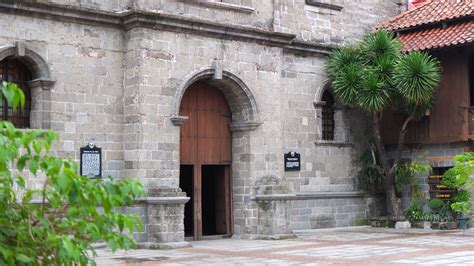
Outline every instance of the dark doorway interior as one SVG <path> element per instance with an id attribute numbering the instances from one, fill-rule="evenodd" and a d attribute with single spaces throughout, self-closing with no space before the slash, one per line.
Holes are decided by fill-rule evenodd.
<path id="1" fill-rule="evenodd" d="M 432 174 L 438 176 L 442 176 L 445 172 L 451 168 L 452 167 L 433 167 L 432 170 Z"/>
<path id="2" fill-rule="evenodd" d="M 227 230 L 226 207 L 226 184 L 227 180 L 226 173 L 226 169 L 227 165 L 202 165 L 202 223 L 203 235 L 215 235 L 228 234 Z"/>
<path id="3" fill-rule="evenodd" d="M 193 208 L 194 196 L 193 173 L 194 169 L 193 165 L 180 165 L 180 187 L 185 194 L 191 199 L 185 204 L 184 217 L 184 225 L 185 237 L 192 237 L 194 234 L 194 221 Z"/>

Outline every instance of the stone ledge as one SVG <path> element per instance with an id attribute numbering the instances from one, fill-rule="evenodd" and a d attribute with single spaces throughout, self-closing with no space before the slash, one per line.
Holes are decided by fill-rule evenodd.
<path id="1" fill-rule="evenodd" d="M 185 116 L 172 116 L 170 119 L 172 123 L 176 126 L 180 126 L 187 122 L 189 119 L 189 117 Z"/>
<path id="2" fill-rule="evenodd" d="M 248 27 L 233 25 L 223 24 L 197 19 L 178 16 L 138 10 L 134 10 L 125 14 L 123 18 L 124 28 L 128 30 L 135 28 L 149 28 L 174 32 L 195 34 L 223 39 L 236 40 L 242 40 L 280 47 L 290 44 L 296 35 L 292 34 L 273 32 Z"/>
<path id="3" fill-rule="evenodd" d="M 141 198 L 137 198 L 135 201 L 138 203 L 142 203 L 159 204 L 164 205 L 179 204 L 183 204 L 187 203 L 190 199 L 189 197 L 145 197 Z"/>
<path id="4" fill-rule="evenodd" d="M 305 0 L 306 4 L 309 5 L 321 8 L 329 9 L 338 11 L 342 11 L 343 7 L 343 6 L 326 3 L 321 2 L 323 1 L 317 0 Z"/>
<path id="5" fill-rule="evenodd" d="M 30 88 L 34 89 L 35 88 L 40 88 L 44 90 L 50 90 L 53 85 L 54 85 L 56 81 L 54 80 L 46 79 L 42 78 L 38 78 L 27 82 Z"/>
<path id="6" fill-rule="evenodd" d="M 287 52 L 293 52 L 312 53 L 319 54 L 325 56 L 329 55 L 331 51 L 335 49 L 337 47 L 329 45 L 318 44 L 307 42 L 301 40 L 293 39 L 291 43 L 287 45 L 284 49 Z"/>
<path id="7" fill-rule="evenodd" d="M 256 195 L 251 197 L 251 200 L 260 201 L 276 201 L 295 200 L 296 198 L 296 194 L 267 194 L 265 195 Z"/>
<path id="8" fill-rule="evenodd" d="M 76 7 L 58 4 L 33 2 L 27 1 L 7 1 L 7 3 L 0 3 L 0 13 L 5 13 L 15 15 L 19 15 L 44 19 L 57 20 L 67 22 L 86 24 L 91 25 L 91 24 L 112 27 L 121 27 L 122 25 L 120 16 L 112 12 L 100 11 L 92 9 Z"/>
<path id="9" fill-rule="evenodd" d="M 174 249 L 181 248 L 192 247 L 192 245 L 188 242 L 182 241 L 184 242 L 177 242 L 161 243 L 147 242 L 141 243 L 137 243 L 138 248 L 141 249 L 156 249 L 160 250 L 167 249 Z"/>
<path id="10" fill-rule="evenodd" d="M 353 192 L 302 192 L 296 193 L 296 198 L 299 199 L 305 199 L 303 200 L 310 199 L 322 199 L 343 198 L 361 198 L 365 197 L 365 193 L 361 191 L 357 191 Z"/>
<path id="11" fill-rule="evenodd" d="M 231 132 L 248 131 L 253 131 L 259 127 L 262 123 L 260 122 L 235 122 L 229 124 L 229 129 Z"/>
<path id="12" fill-rule="evenodd" d="M 340 147 L 338 148 L 346 147 L 351 147 L 355 146 L 353 144 L 349 142 L 335 141 L 327 141 L 322 140 L 318 141 L 315 141 L 315 145 L 320 146 Z"/>
<path id="13" fill-rule="evenodd" d="M 323 199 L 347 198 L 362 198 L 366 196 L 364 192 L 357 191 L 355 192 L 300 192 L 293 194 L 278 194 L 260 195 L 256 195 L 251 198 L 251 200 L 258 201 L 275 201 L 296 200 L 300 200 Z"/>
<path id="14" fill-rule="evenodd" d="M 231 3 L 217 2 L 214 0 L 198 0 L 198 4 L 205 6 L 218 9 L 225 9 L 234 11 L 239 12 L 247 13 L 251 13 L 255 11 L 255 9 L 249 6 L 244 6 L 232 4 Z"/>

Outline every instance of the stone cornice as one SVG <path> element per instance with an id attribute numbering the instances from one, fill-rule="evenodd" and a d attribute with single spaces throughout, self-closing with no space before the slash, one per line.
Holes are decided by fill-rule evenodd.
<path id="1" fill-rule="evenodd" d="M 326 199 L 349 198 L 364 198 L 366 193 L 359 191 L 353 192 L 300 192 L 293 194 L 274 194 L 256 195 L 252 197 L 252 200 L 259 201 L 276 201 L 297 200 L 303 200 L 322 199 Z"/>
<path id="2" fill-rule="evenodd" d="M 180 126 L 187 122 L 189 119 L 189 117 L 185 116 L 174 116 L 170 118 L 170 119 L 175 126 Z"/>
<path id="3" fill-rule="evenodd" d="M 0 13 L 5 13 L 15 15 L 19 15 L 31 17 L 35 17 L 43 19 L 47 19 L 81 24 L 96 25 L 119 28 L 123 27 L 121 15 L 116 13 L 76 7 L 50 3 L 44 3 L 16 0 L 10 0 L 5 3 L 0 1 Z"/>
<path id="4" fill-rule="evenodd" d="M 166 205 L 179 204 L 183 204 L 187 203 L 190 199 L 189 197 L 184 197 L 180 196 L 182 197 L 149 197 L 137 198 L 134 202 L 141 203 L 155 204 Z"/>
<path id="5" fill-rule="evenodd" d="M 221 9 L 225 9 L 234 11 L 238 12 L 251 13 L 255 11 L 255 9 L 249 6 L 238 5 L 229 3 L 221 2 L 218 0 L 199 0 L 196 4 L 207 6 L 212 8 Z"/>
<path id="6" fill-rule="evenodd" d="M 231 132 L 235 132 L 250 131 L 256 130 L 262 123 L 260 122 L 234 122 L 229 124 L 229 128 Z"/>
<path id="7" fill-rule="evenodd" d="M 167 31 L 197 34 L 212 37 L 234 40 L 242 40 L 275 46 L 284 46 L 290 44 L 296 36 L 292 34 L 273 32 L 252 28 L 234 25 L 223 24 L 179 16 L 136 10 L 124 16 L 124 26 L 126 30 L 129 30 L 136 27 L 157 29 Z"/>
<path id="8" fill-rule="evenodd" d="M 0 2 L 0 13 L 25 16 L 74 23 L 116 28 L 123 30 L 129 30 L 138 27 L 149 28 L 175 32 L 182 32 L 224 39 L 251 42 L 272 46 L 283 47 L 286 51 L 293 52 L 299 52 L 314 53 L 322 55 L 326 55 L 335 47 L 314 43 L 310 43 L 295 39 L 297 35 L 268 31 L 254 28 L 235 25 L 223 24 L 180 16 L 172 15 L 140 10 L 127 10 L 119 12 L 111 12 L 79 7 L 50 3 L 44 3 L 28 1 L 12 0 L 5 2 Z"/>
<path id="9" fill-rule="evenodd" d="M 329 9 L 337 11 L 342 11 L 343 7 L 343 6 L 326 3 L 322 1 L 316 0 L 305 0 L 306 4 L 309 5 L 321 8 Z"/>
<path id="10" fill-rule="evenodd" d="M 40 88 L 44 90 L 49 90 L 55 83 L 55 81 L 53 80 L 39 78 L 28 82 L 29 87 L 33 89 L 36 88 Z"/>

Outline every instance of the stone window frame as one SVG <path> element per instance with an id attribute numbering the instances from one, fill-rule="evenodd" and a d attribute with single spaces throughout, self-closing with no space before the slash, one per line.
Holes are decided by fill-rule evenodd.
<path id="1" fill-rule="evenodd" d="M 322 109 L 321 116 L 322 138 L 324 140 L 329 141 L 333 141 L 335 138 L 335 112 L 334 108 L 335 104 L 334 97 L 327 89 L 323 93 L 322 99 L 324 103 L 321 108 Z"/>
<path id="2" fill-rule="evenodd" d="M 50 71 L 47 63 L 39 54 L 32 50 L 27 48 L 25 42 L 21 41 L 18 41 L 11 45 L 0 46 L 0 61 L 10 57 L 18 60 L 24 64 L 30 71 L 32 75 L 32 80 L 28 81 L 27 83 L 30 89 L 31 96 L 30 119 L 30 124 L 29 129 L 51 129 L 51 118 L 50 114 L 51 108 L 51 90 L 56 81 L 51 79 Z"/>
<path id="3" fill-rule="evenodd" d="M 318 134 L 317 133 L 318 138 L 315 142 L 315 145 L 321 146 L 325 146 L 348 147 L 354 145 L 349 141 L 349 137 L 346 132 L 342 132 L 347 125 L 345 121 L 345 109 L 335 96 L 329 83 L 327 79 L 323 84 L 324 84 L 319 90 L 319 92 L 314 103 L 314 106 L 316 110 L 316 117 L 321 121 Z M 333 140 L 324 140 L 322 134 L 323 136 L 322 117 L 322 109 L 326 103 L 322 99 L 325 92 L 330 93 L 334 100 L 333 111 L 334 109 L 334 136 Z"/>
<path id="4" fill-rule="evenodd" d="M 196 3 L 200 5 L 212 8 L 219 9 L 229 10 L 238 12 L 247 13 L 252 13 L 256 10 L 251 6 L 247 6 L 235 4 L 230 3 L 222 2 L 222 0 L 195 0 L 195 4 Z"/>

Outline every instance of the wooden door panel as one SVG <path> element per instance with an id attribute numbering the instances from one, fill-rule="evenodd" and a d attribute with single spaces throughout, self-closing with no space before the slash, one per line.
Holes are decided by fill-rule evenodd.
<path id="1" fill-rule="evenodd" d="M 202 165 L 225 165 L 218 174 L 220 179 L 218 180 L 216 185 L 220 188 L 217 197 L 220 201 L 215 203 L 216 231 L 221 232 L 231 233 L 231 207 L 230 171 L 229 171 L 231 160 L 231 133 L 228 126 L 231 120 L 231 114 L 230 109 L 224 96 L 221 91 L 202 82 L 196 82 L 188 88 L 183 97 L 180 109 L 180 115 L 189 117 L 187 122 L 181 126 L 180 137 L 180 154 L 181 164 L 188 164 L 194 166 L 193 184 L 194 184 L 193 200 L 194 223 L 194 239 L 198 240 L 202 238 L 203 231 L 202 222 Z"/>
<path id="2" fill-rule="evenodd" d="M 221 163 L 230 163 L 232 159 L 231 149 L 231 145 L 229 145 L 229 142 L 231 142 L 231 134 L 229 130 L 228 125 L 231 121 L 231 118 L 227 116 L 221 115 L 220 120 L 222 121 L 218 124 L 220 125 L 219 131 L 220 151 L 220 159 Z"/>
<path id="3" fill-rule="evenodd" d="M 198 149 L 198 154 L 200 163 L 205 164 L 220 164 L 220 143 L 218 138 L 201 138 L 200 140 L 199 138 Z"/>
<path id="4" fill-rule="evenodd" d="M 180 115 L 189 117 L 187 122 L 181 126 L 180 158 L 182 163 L 191 164 L 228 164 L 231 160 L 231 133 L 228 126 L 231 120 L 231 112 L 224 96 L 221 91 L 202 82 L 197 82 L 191 86 L 187 90 L 183 97 L 180 109 Z"/>

